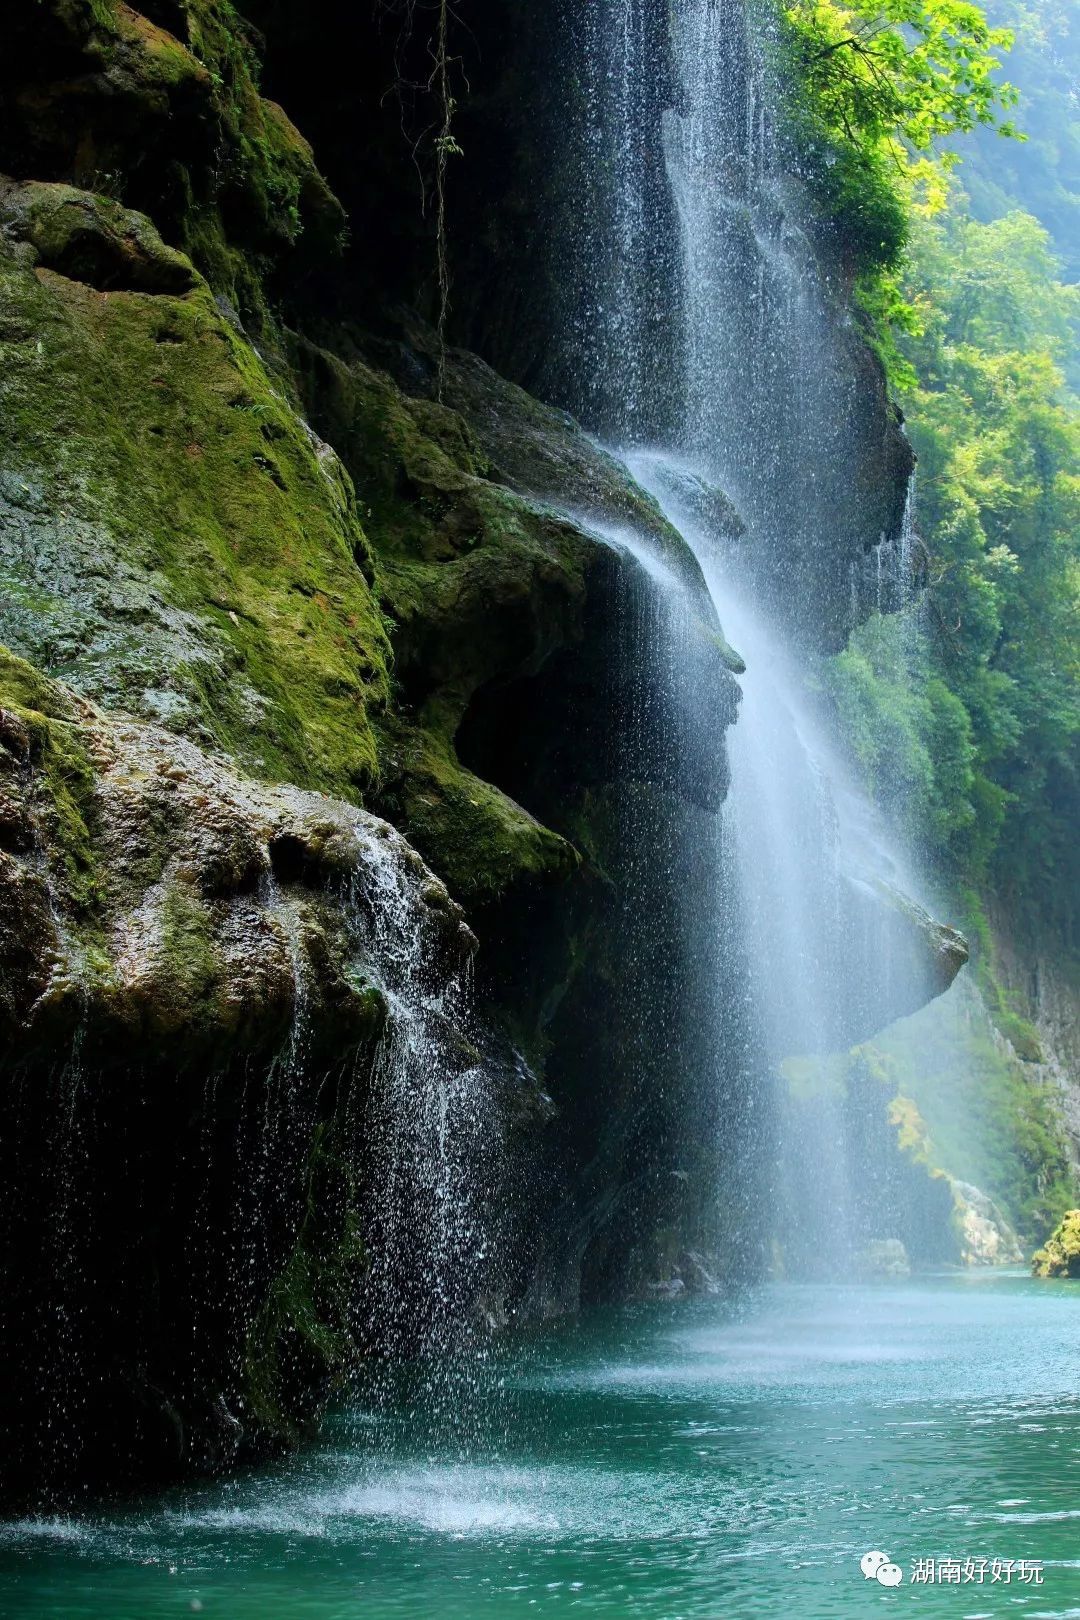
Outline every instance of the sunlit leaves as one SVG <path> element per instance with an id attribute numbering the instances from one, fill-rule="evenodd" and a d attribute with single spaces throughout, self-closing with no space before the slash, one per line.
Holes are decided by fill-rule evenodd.
<path id="1" fill-rule="evenodd" d="M 857 276 L 873 283 L 865 290 L 871 300 L 883 292 L 888 272 L 898 266 L 910 217 L 939 210 L 947 199 L 947 174 L 955 156 L 941 143 L 980 125 L 997 125 L 1004 134 L 1014 132 L 1001 113 L 1016 101 L 1016 91 L 994 77 L 1012 38 L 1008 31 L 991 28 L 977 5 L 955 0 L 786 0 L 785 10 L 808 175 L 827 214 L 834 220 L 842 247 Z"/>
<path id="2" fill-rule="evenodd" d="M 939 141 L 982 124 L 1001 123 L 1001 110 L 1016 103 L 1016 92 L 993 77 L 1013 39 L 1008 30 L 991 28 L 979 7 L 964 0 L 847 0 L 795 0 L 786 9 L 798 42 L 797 51 L 804 81 L 830 131 L 856 144 L 868 145 L 896 141 L 918 153 L 929 152 Z"/>

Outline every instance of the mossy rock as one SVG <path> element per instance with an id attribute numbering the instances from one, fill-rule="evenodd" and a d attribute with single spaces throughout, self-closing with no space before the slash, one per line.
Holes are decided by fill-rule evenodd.
<path id="1" fill-rule="evenodd" d="M 1033 1275 L 1040 1277 L 1057 1277 L 1080 1278 L 1080 1209 L 1072 1209 L 1067 1212 L 1043 1248 L 1035 1253 L 1032 1260 Z"/>
<path id="2" fill-rule="evenodd" d="M 0 646 L 0 1041 L 14 1058 L 64 1054 L 77 1028 L 84 1055 L 108 1062 L 167 1054 L 180 1065 L 273 1056 L 303 1015 L 310 1058 L 369 1050 L 379 1038 L 386 1015 L 355 909 L 388 862 L 400 873 L 436 970 L 456 974 L 476 943 L 447 891 L 397 832 L 353 805 L 287 785 L 266 786 L 159 726 L 105 715 Z"/>
<path id="3" fill-rule="evenodd" d="M 0 142 L 17 177 L 65 181 L 86 190 L 103 191 L 153 216 L 172 246 L 186 249 L 219 290 L 261 320 L 266 313 L 261 284 L 265 271 L 301 253 L 311 263 L 339 250 L 345 227 L 344 212 L 315 165 L 310 147 L 280 107 L 259 95 L 258 61 L 247 25 L 228 0 L 157 0 L 152 18 L 117 0 L 43 0 L 25 11 L 7 32 L 0 76 Z"/>
<path id="4" fill-rule="evenodd" d="M 540 672 L 556 655 L 585 654 L 590 605 L 625 563 L 591 526 L 604 513 L 612 524 L 630 526 L 682 580 L 695 606 L 701 654 L 716 670 L 718 715 L 735 711 L 731 653 L 719 630 L 698 566 L 682 539 L 617 461 L 593 444 L 572 419 L 535 401 L 473 357 L 454 350 L 446 357 L 443 400 L 436 398 L 438 365 L 429 334 L 412 333 L 415 346 L 372 343 L 340 329 L 328 334 L 337 351 L 294 338 L 290 356 L 313 421 L 338 449 L 354 480 L 393 649 L 394 703 L 378 723 L 382 770 L 377 807 L 403 828 L 464 903 L 491 904 L 513 888 L 565 878 L 580 864 L 570 844 L 509 797 L 465 768 L 457 755 L 457 736 L 479 695 Z"/>
<path id="5" fill-rule="evenodd" d="M 71 701 L 29 666 L 0 647 L 0 1030 L 20 1027 L 62 970 L 55 948 L 57 896 L 63 894 L 69 918 L 69 937 L 88 977 L 99 975 L 104 965 L 99 918 L 101 870 L 93 847 L 95 771 Z"/>
<path id="6" fill-rule="evenodd" d="M 18 183 L 0 181 L 0 227 L 9 240 L 26 243 L 37 264 L 105 291 L 122 290 L 185 294 L 195 287 L 197 276 L 189 259 L 164 243 L 150 220 L 106 197 L 96 196 L 59 183 Z"/>
<path id="7" fill-rule="evenodd" d="M 501 899 L 509 888 L 525 884 L 543 884 L 573 875 L 581 859 L 575 847 L 498 789 L 462 767 L 449 741 L 437 731 L 399 724 L 385 732 L 383 748 L 386 779 L 381 806 L 394 822 L 408 828 L 410 840 L 437 868 L 453 893 L 469 906 Z"/>
<path id="8" fill-rule="evenodd" d="M 0 581 L 0 639 L 38 666 L 106 705 L 163 721 L 237 758 L 256 775 L 355 796 L 372 785 L 378 770 L 372 713 L 387 701 L 386 636 L 364 569 L 368 550 L 349 481 L 335 455 L 314 436 L 284 397 L 255 351 L 221 313 L 200 277 L 186 296 L 100 290 L 0 250 Z M 97 218 L 106 234 L 130 223 L 109 204 L 65 188 L 56 210 Z M 152 228 L 141 222 L 142 242 L 153 242 Z"/>

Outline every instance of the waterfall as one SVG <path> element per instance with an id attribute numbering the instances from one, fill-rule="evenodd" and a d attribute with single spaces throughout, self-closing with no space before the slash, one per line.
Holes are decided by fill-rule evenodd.
<path id="1" fill-rule="evenodd" d="M 444 1359 L 468 1333 L 497 1235 L 487 1205 L 496 1202 L 501 1139 L 492 1068 L 471 1017 L 468 977 L 472 938 L 457 907 L 400 833 L 362 811 L 292 789 L 261 791 L 246 784 L 235 795 L 259 837 L 260 881 L 219 903 L 222 929 L 246 947 L 232 1006 L 275 987 L 259 1004 L 261 1045 L 209 1046 L 201 1063 L 163 1049 L 151 1060 L 113 1055 L 91 1010 L 65 1061 L 39 1081 L 33 1069 L 11 1071 L 0 1127 L 6 1167 L 4 1241 L 10 1278 L 2 1321 L 13 1378 L 3 1406 L 10 1475 L 61 1493 L 87 1474 L 136 1481 L 166 1460 L 170 1470 L 222 1465 L 307 1415 L 306 1402 L 366 1360 L 377 1399 L 390 1396 L 387 1363 Z M 457 1389 L 448 1369 L 427 1403 L 439 1413 L 457 1411 Z M 140 907 L 147 961 L 156 937 L 146 918 L 170 882 L 167 872 Z M 126 1362 L 115 1324 L 136 1324 L 140 1362 Z M 162 1210 L 171 1217 L 167 1241 L 158 1239 Z"/>
<path id="2" fill-rule="evenodd" d="M 785 619 L 795 639 L 840 635 L 848 622 L 852 563 L 856 567 L 856 614 L 875 606 L 876 579 L 866 579 L 863 563 L 899 524 L 890 499 L 867 500 L 864 461 L 874 448 L 863 418 L 871 363 L 852 318 L 842 266 L 821 249 L 820 212 L 809 194 L 805 157 L 793 146 L 777 17 L 758 0 L 679 0 L 663 9 L 642 0 L 595 0 L 581 43 L 586 111 L 579 144 L 581 223 L 565 257 L 589 291 L 567 317 L 564 340 L 578 351 L 576 405 L 594 431 L 622 446 L 667 445 L 726 491 L 753 532 L 742 565 L 757 601 Z M 911 462 L 905 447 L 894 459 Z"/>
<path id="3" fill-rule="evenodd" d="M 665 19 L 645 0 L 596 0 L 585 37 L 586 120 L 578 260 L 598 266 L 581 349 L 581 406 L 593 428 L 618 445 L 633 475 L 657 500 L 698 559 L 725 633 L 746 661 L 742 707 L 730 741 L 730 794 L 715 827 L 697 826 L 696 870 L 685 890 L 686 926 L 707 972 L 719 972 L 715 941 L 723 935 L 727 984 L 746 987 L 737 1019 L 730 1013 L 716 1067 L 759 1094 L 748 1111 L 774 1159 L 772 1189 L 802 1233 L 801 1254 L 834 1269 L 848 1264 L 861 1240 L 892 1235 L 864 1225 L 891 1215 L 867 1209 L 877 1150 L 855 1145 L 861 1130 L 833 1055 L 919 1004 L 926 991 L 892 905 L 918 916 L 918 882 L 881 817 L 852 779 L 809 688 L 812 663 L 868 611 L 894 611 L 910 600 L 914 536 L 910 488 L 901 523 L 859 491 L 865 351 L 853 337 L 839 275 L 815 238 L 814 214 L 787 129 L 784 77 L 774 18 L 753 0 L 673 0 Z M 722 728 L 695 703 L 685 627 L 666 652 L 667 686 L 682 684 L 681 707 L 697 730 L 688 748 L 723 748 Z M 688 985 L 687 1014 L 701 1034 L 702 999 Z M 911 460 L 894 423 L 895 467 Z"/>
<path id="4" fill-rule="evenodd" d="M 634 1209 L 623 1242 L 652 1248 L 650 1278 L 671 1264 L 695 1272 L 706 1255 L 697 1281 L 735 1280 L 761 1265 L 758 1211 L 764 1141 L 761 1053 L 743 1014 L 749 987 L 738 945 L 738 918 L 727 902 L 734 880 L 730 834 L 722 813 L 728 773 L 722 727 L 732 719 L 735 695 L 731 674 L 719 649 L 715 618 L 704 582 L 660 555 L 655 541 L 624 524 L 604 524 L 578 512 L 573 521 L 622 556 L 616 611 L 619 631 L 605 699 L 613 790 L 611 838 L 604 855 L 618 899 L 618 1047 L 621 1089 L 608 1105 L 631 1147 L 622 1164 L 600 1163 L 599 1174 Z M 681 1242 L 678 1255 L 662 1252 L 675 1233 Z"/>
<path id="5" fill-rule="evenodd" d="M 383 1347 L 394 1358 L 450 1349 L 475 1306 L 494 1234 L 488 1227 L 485 1193 L 492 1188 L 500 1153 L 498 1115 L 492 1092 L 494 1078 L 469 1014 L 468 960 L 455 960 L 429 922 L 421 893 L 429 874 L 387 827 L 383 838 L 358 842 L 356 870 L 347 887 L 346 902 L 358 965 L 365 979 L 386 1002 L 386 1022 L 361 1123 L 367 1144 L 369 1184 L 376 1189 L 370 1294 Z"/>
<path id="6" fill-rule="evenodd" d="M 731 863 L 726 899 L 738 909 L 754 1018 L 767 1068 L 779 1081 L 778 1154 L 774 1185 L 802 1230 L 802 1251 L 812 1254 L 815 1267 L 842 1269 L 860 1246 L 858 1180 L 864 1169 L 850 1149 L 847 1099 L 842 1079 L 821 1062 L 890 1020 L 894 999 L 920 994 L 890 981 L 908 973 L 887 909 L 876 902 L 879 884 L 910 898 L 919 886 L 883 819 L 851 775 L 807 693 L 805 673 L 766 617 L 741 595 L 730 563 L 695 513 L 693 497 L 701 482 L 686 466 L 656 452 L 632 454 L 628 462 L 637 480 L 654 494 L 696 554 L 726 630 L 747 661 L 739 717 L 729 743 L 731 787 L 723 815 Z M 798 1189 L 784 1186 L 787 1162 L 813 1156 L 812 1202 L 800 1175 Z M 786 1109 L 788 1082 L 812 1092 L 812 1108 Z"/>

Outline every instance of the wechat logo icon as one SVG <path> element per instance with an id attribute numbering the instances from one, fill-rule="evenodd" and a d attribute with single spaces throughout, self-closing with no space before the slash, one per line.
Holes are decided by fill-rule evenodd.
<path id="1" fill-rule="evenodd" d="M 880 1551 L 868 1551 L 861 1559 L 860 1566 L 865 1579 L 876 1579 L 883 1587 L 897 1587 L 903 1581 L 903 1572 L 900 1566 L 889 1559 L 888 1555 Z"/>

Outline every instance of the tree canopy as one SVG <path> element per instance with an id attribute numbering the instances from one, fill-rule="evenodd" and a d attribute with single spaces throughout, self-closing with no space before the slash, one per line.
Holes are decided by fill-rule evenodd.
<path id="1" fill-rule="evenodd" d="M 1018 99 L 1016 90 L 996 75 L 1013 37 L 1008 29 L 991 27 L 978 6 L 962 0 L 794 0 L 785 6 L 789 53 L 799 90 L 797 104 L 807 172 L 860 274 L 896 265 L 905 243 L 913 189 L 919 186 L 937 207 L 944 201 L 944 174 L 955 157 L 942 143 L 985 124 L 1010 135 L 1017 132 L 1002 115 Z"/>

